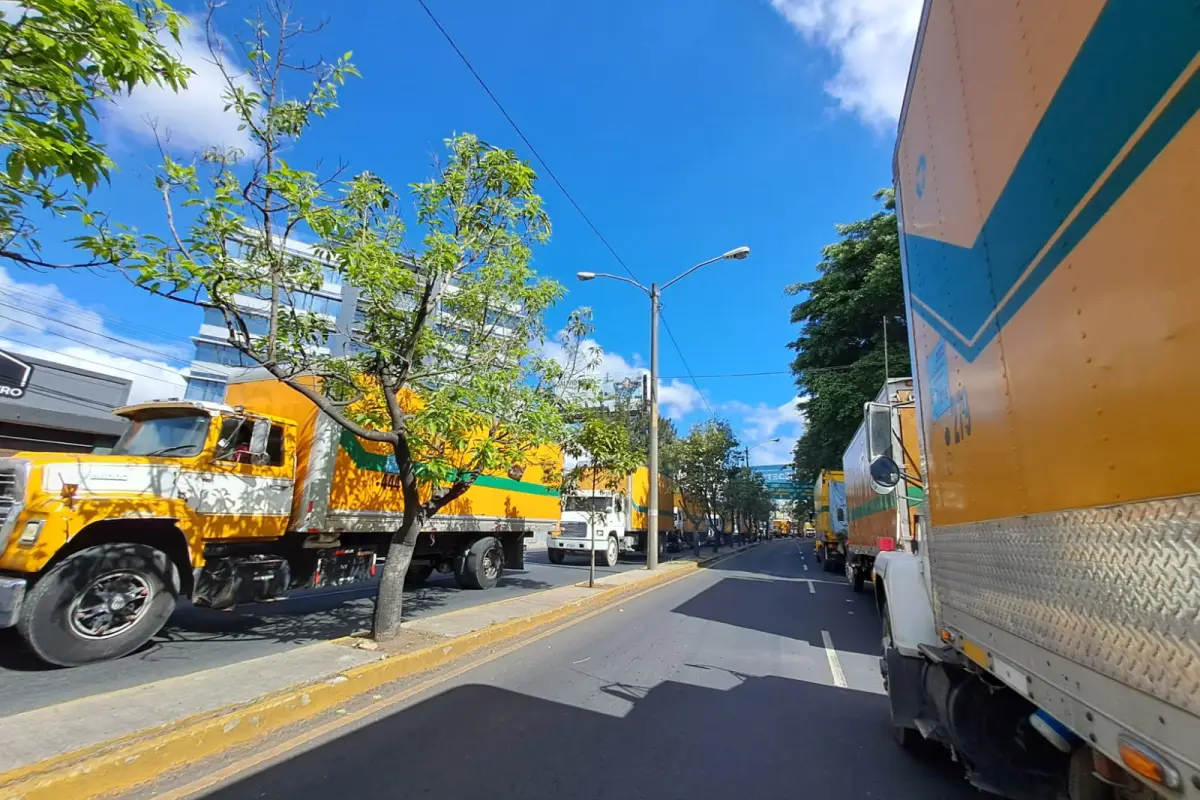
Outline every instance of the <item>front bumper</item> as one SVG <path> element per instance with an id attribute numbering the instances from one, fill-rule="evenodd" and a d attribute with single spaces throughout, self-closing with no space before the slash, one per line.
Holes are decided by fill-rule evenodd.
<path id="1" fill-rule="evenodd" d="M 27 582 L 22 578 L 0 577 L 0 628 L 12 627 L 16 625 L 21 613 Z"/>
<path id="2" fill-rule="evenodd" d="M 547 541 L 547 546 L 552 549 L 556 549 L 587 552 L 590 540 L 586 539 L 559 537 L 550 537 Z M 604 549 L 606 542 L 604 542 L 595 549 Z"/>

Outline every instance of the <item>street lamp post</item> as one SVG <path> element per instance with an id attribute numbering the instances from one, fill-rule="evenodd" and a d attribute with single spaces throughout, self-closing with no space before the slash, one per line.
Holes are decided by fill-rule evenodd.
<path id="1" fill-rule="evenodd" d="M 650 413 L 649 448 L 648 457 L 649 485 L 647 556 L 647 570 L 655 570 L 658 564 L 658 479 L 659 473 L 658 454 L 658 332 L 659 300 L 662 291 L 702 267 L 723 259 L 740 260 L 749 256 L 750 248 L 742 245 L 719 256 L 699 263 L 659 287 L 657 283 L 653 283 L 647 288 L 634 279 L 605 273 L 577 272 L 577 278 L 582 281 L 589 281 L 598 278 L 608 278 L 632 284 L 647 294 L 651 304 L 650 351 L 650 385 L 649 389 Z"/>

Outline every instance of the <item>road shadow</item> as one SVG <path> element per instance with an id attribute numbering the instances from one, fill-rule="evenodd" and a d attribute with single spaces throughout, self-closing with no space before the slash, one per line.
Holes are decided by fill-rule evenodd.
<path id="1" fill-rule="evenodd" d="M 194 656 L 193 646 L 221 646 L 250 643 L 304 645 L 338 638 L 371 629 L 377 583 L 349 587 L 338 587 L 322 590 L 294 590 L 282 601 L 241 605 L 229 610 L 216 610 L 194 606 L 182 600 L 162 631 L 142 648 L 119 661 L 190 661 Z M 407 620 L 435 613 L 468 590 L 459 589 L 451 576 L 438 576 L 423 585 L 405 588 L 403 613 Z M 0 669 L 21 672 L 41 672 L 60 669 L 46 664 L 29 651 L 15 631 L 0 631 Z M 524 593 L 550 588 L 552 584 L 530 578 L 523 569 L 504 573 L 499 587 Z M 220 665 L 207 662 L 195 668 Z"/>
<path id="2" fill-rule="evenodd" d="M 733 688 L 717 689 L 670 681 L 651 687 L 619 683 L 601 685 L 587 703 L 605 708 L 607 714 L 487 685 L 457 686 L 271 766 L 208 795 L 209 800 L 323 800 L 329 797 L 355 797 L 556 800 L 603 800 L 746 797 L 761 800 L 888 798 L 892 800 L 956 800 L 980 797 L 945 756 L 912 757 L 891 740 L 885 700 L 879 696 L 785 678 L 738 676 Z"/>
<path id="3" fill-rule="evenodd" d="M 818 648 L 824 647 L 822 631 L 837 631 L 836 650 L 879 656 L 881 631 L 876 610 L 869 594 L 854 594 L 848 586 L 814 583 L 812 592 L 806 579 L 783 580 L 767 578 L 726 577 L 672 609 L 676 613 L 802 641 Z"/>

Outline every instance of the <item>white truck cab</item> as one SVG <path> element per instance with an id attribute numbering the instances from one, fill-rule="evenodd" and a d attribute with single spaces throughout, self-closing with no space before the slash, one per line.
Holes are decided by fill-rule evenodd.
<path id="1" fill-rule="evenodd" d="M 616 565 L 624 543 L 626 528 L 626 498 L 615 491 L 589 491 L 583 494 L 565 498 L 559 535 L 550 537 L 548 543 L 548 555 L 552 563 L 562 563 L 568 551 L 588 554 L 590 549 L 598 552 L 598 561 L 611 568 Z"/>

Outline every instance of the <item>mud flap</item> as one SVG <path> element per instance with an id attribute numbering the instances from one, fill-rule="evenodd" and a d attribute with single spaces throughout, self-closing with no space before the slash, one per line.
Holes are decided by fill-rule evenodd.
<path id="1" fill-rule="evenodd" d="M 524 533 L 507 533 L 500 537 L 504 554 L 504 570 L 523 570 L 525 566 L 524 561 L 525 550 L 524 543 L 525 537 Z"/>
<path id="2" fill-rule="evenodd" d="M 904 656 L 895 649 L 890 649 L 881 661 L 881 668 L 886 671 L 888 683 L 888 696 L 893 724 L 901 727 L 917 729 L 916 720 L 922 717 L 925 705 L 924 696 L 923 672 L 926 664 L 924 659 Z"/>

